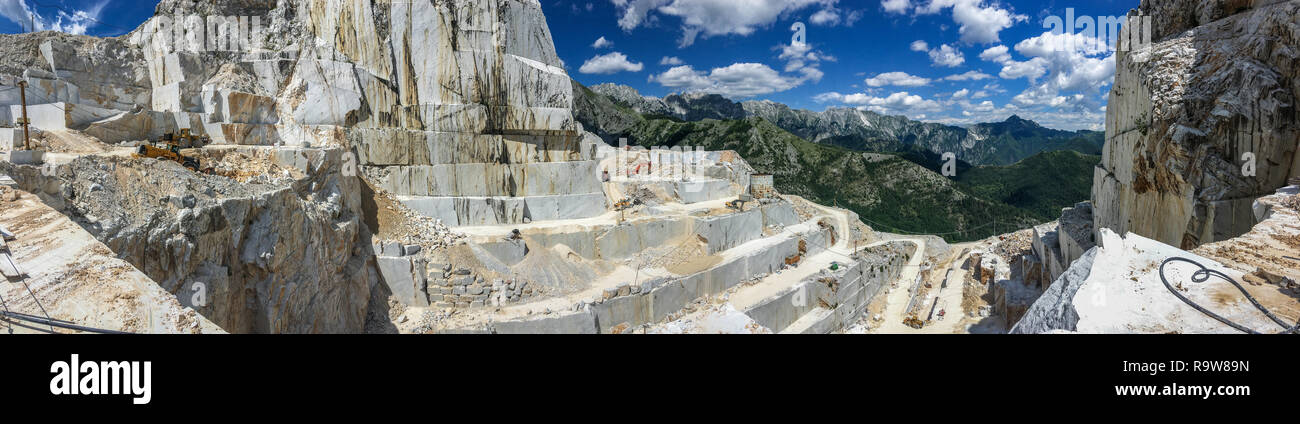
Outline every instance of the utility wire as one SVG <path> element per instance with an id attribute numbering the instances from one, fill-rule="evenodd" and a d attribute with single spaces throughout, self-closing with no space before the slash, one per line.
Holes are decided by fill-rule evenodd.
<path id="1" fill-rule="evenodd" d="M 5 311 L 0 313 L 0 317 L 4 317 L 7 320 L 14 320 L 46 325 L 51 326 L 50 333 L 55 333 L 54 327 L 77 331 L 104 334 L 131 334 L 122 331 L 102 329 L 98 328 L 77 325 L 62 321 L 37 317 L 29 315 Z"/>
<path id="2" fill-rule="evenodd" d="M 1232 321 L 1214 312 L 1208 310 L 1183 295 L 1170 284 L 1165 275 L 1165 266 L 1173 262 L 1183 262 L 1191 264 L 1201 268 L 1192 274 L 1192 282 L 1200 284 L 1207 281 L 1211 275 L 1227 281 L 1236 287 L 1253 306 L 1262 312 L 1271 320 L 1281 326 L 1284 330 L 1276 334 L 1299 334 L 1300 322 L 1292 325 L 1284 321 L 1258 302 L 1239 282 L 1223 273 L 1209 268 L 1193 260 L 1183 257 L 1173 257 L 1164 261 L 1160 266 L 1159 273 L 1162 282 L 1167 289 L 1179 299 L 1191 307 L 1216 320 L 1237 330 L 1250 334 L 1263 334 L 1255 330 Z"/>
<path id="3" fill-rule="evenodd" d="M 972 227 L 964 230 L 948 232 L 936 233 L 915 232 L 904 230 L 888 225 L 882 224 L 861 216 L 859 216 L 860 219 L 877 227 L 893 230 L 894 233 L 909 235 L 934 235 L 934 236 L 967 234 L 977 230 L 1001 224 L 1000 222 L 995 220 L 980 226 Z M 1020 228 L 1020 230 L 1027 229 L 1028 227 L 1024 228 Z"/>
<path id="4" fill-rule="evenodd" d="M 5 302 L 3 296 L 0 296 L 0 307 L 3 307 L 3 313 L 8 313 L 10 312 L 7 306 L 7 302 Z M 8 334 L 13 334 L 13 326 L 11 322 L 5 319 L 6 324 L 8 324 Z"/>
<path id="5" fill-rule="evenodd" d="M 50 320 L 50 322 L 53 322 L 49 315 L 39 300 L 34 293 L 30 288 L 29 284 L 25 280 L 22 283 L 26 289 L 29 294 L 35 302 L 38 307 L 47 320 Z M 51 323 L 51 332 L 55 332 L 53 326 Z"/>

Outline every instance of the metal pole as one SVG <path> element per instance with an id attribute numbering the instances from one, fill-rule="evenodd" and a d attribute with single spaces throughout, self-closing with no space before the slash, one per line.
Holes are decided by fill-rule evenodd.
<path id="1" fill-rule="evenodd" d="M 30 150 L 29 141 L 29 129 L 30 121 L 28 117 L 26 100 L 25 95 L 25 88 L 28 83 L 24 80 L 20 80 L 18 84 L 20 88 L 20 94 L 22 106 L 22 123 L 24 130 L 24 150 Z"/>

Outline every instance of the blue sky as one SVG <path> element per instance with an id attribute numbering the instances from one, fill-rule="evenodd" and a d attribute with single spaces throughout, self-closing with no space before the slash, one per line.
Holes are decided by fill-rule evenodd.
<path id="1" fill-rule="evenodd" d="M 1076 35 L 1052 35 L 1043 22 L 1053 16 L 1063 20 L 1071 7 L 1079 17 L 1124 16 L 1139 0 L 1024 1 L 1020 0 L 541 0 L 558 51 L 572 77 L 587 85 L 610 82 L 632 86 L 647 95 L 662 96 L 676 92 L 700 91 L 720 93 L 736 100 L 774 100 L 799 108 L 823 110 L 829 107 L 855 107 L 927 121 L 958 125 L 1003 120 L 1012 113 L 1062 129 L 1101 129 L 1115 62 L 1109 49 L 1051 48 L 1056 40 L 1097 36 L 1083 31 Z M 121 35 L 151 16 L 157 1 L 107 0 L 0 0 L 0 32 L 24 32 L 32 10 L 36 12 L 36 28 L 103 36 Z M 806 45 L 795 45 L 791 28 L 798 22 L 806 27 Z"/>
<path id="2" fill-rule="evenodd" d="M 31 31 L 33 16 L 36 30 L 53 30 L 72 33 L 102 36 L 115 36 L 124 34 L 132 30 L 154 14 L 154 10 L 158 2 L 154 0 L 0 0 L 0 33 L 17 33 Z"/>
<path id="3" fill-rule="evenodd" d="M 958 125 L 1001 120 L 1014 113 L 1058 129 L 1102 129 L 1104 108 L 1114 69 L 1112 53 L 1103 49 L 1043 49 L 1054 41 L 1043 21 L 1053 15 L 1064 21 L 1069 7 L 1079 16 L 1123 16 L 1138 5 L 1138 0 L 1038 1 L 932 0 L 542 0 L 557 48 L 572 77 L 587 85 L 611 82 L 633 86 L 646 95 L 662 96 L 683 91 L 715 91 L 736 99 L 772 100 L 800 108 L 857 107 L 924 120 Z M 796 22 L 805 23 L 808 51 L 789 51 Z M 594 45 L 602 36 L 607 43 Z"/>

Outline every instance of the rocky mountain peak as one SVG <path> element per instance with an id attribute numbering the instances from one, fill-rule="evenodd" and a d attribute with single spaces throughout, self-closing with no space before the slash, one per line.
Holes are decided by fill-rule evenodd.
<path id="1" fill-rule="evenodd" d="M 609 83 L 589 87 L 592 91 L 610 98 L 616 102 L 627 106 L 639 113 L 666 116 L 689 121 L 708 119 L 743 119 L 746 115 L 743 105 L 718 94 L 698 92 L 671 94 L 661 99 L 656 97 L 642 95 L 633 87 Z"/>

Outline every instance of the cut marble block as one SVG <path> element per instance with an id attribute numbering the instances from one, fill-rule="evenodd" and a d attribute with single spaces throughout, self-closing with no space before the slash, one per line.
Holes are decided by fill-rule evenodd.
<path id="1" fill-rule="evenodd" d="M 594 161 L 546 162 L 522 164 L 497 164 L 479 163 L 423 166 L 395 166 L 386 168 L 387 174 L 376 184 L 391 192 L 401 195 L 447 197 L 546 196 L 553 195 L 603 193 L 598 176 L 598 163 Z"/>
<path id="2" fill-rule="evenodd" d="M 349 143 L 357 147 L 358 161 L 364 165 L 386 166 L 399 165 L 433 165 L 479 163 L 500 163 L 507 164 L 543 162 L 582 161 L 591 159 L 591 151 L 582 149 L 583 143 L 580 137 L 572 136 L 479 134 L 473 133 L 424 131 L 400 129 L 353 129 L 348 132 Z"/>
<path id="3" fill-rule="evenodd" d="M 603 214 L 606 210 L 606 200 L 603 193 L 518 197 L 450 197 L 398 196 L 399 200 L 406 206 L 423 215 L 439 219 L 445 224 L 451 226 L 464 226 L 514 224 L 524 223 L 525 219 L 529 221 L 541 221 L 588 218 Z"/>

